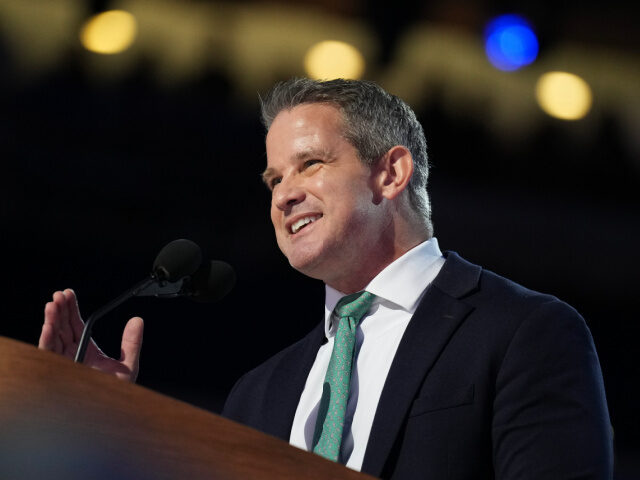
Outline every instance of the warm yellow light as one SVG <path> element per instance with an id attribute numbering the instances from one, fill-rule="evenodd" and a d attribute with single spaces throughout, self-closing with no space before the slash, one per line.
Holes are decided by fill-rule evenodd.
<path id="1" fill-rule="evenodd" d="M 362 54 L 353 46 L 347 43 L 339 41 L 328 40 L 317 43 L 310 48 L 305 55 L 304 62 L 305 69 L 309 78 L 320 79 L 329 79 L 342 78 L 357 79 L 361 77 L 364 71 L 365 62 Z"/>
<path id="2" fill-rule="evenodd" d="M 107 54 L 113 54 L 121 52 L 129 47 L 134 41 L 137 31 L 137 24 L 134 16 L 127 12 L 120 10 L 111 10 L 95 15 L 86 21 L 80 33 L 80 38 L 82 43 L 85 48 L 96 53 Z"/>
<path id="3" fill-rule="evenodd" d="M 590 110 L 592 103 L 592 95 L 591 88 L 583 79 L 576 75 L 564 72 L 549 72 L 542 75 L 539 79 L 536 86 L 536 98 L 541 108 L 548 114 L 559 119 L 570 120 L 577 120 L 583 118 Z"/>

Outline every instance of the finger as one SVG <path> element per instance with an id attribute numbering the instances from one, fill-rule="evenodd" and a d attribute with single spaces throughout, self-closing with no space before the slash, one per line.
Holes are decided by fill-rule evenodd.
<path id="1" fill-rule="evenodd" d="M 42 331 L 39 339 L 38 348 L 51 351 L 57 353 L 62 353 L 56 349 L 56 344 L 57 334 L 51 324 L 45 322 L 42 327 Z"/>
<path id="2" fill-rule="evenodd" d="M 44 324 L 49 325 L 56 334 L 57 334 L 60 313 L 59 311 L 59 307 L 56 303 L 52 302 L 45 303 L 44 316 Z"/>
<path id="3" fill-rule="evenodd" d="M 123 334 L 121 346 L 121 356 L 120 360 L 131 372 L 131 381 L 135 381 L 139 367 L 139 361 L 142 344 L 144 325 L 142 318 L 138 317 L 133 317 L 128 322 L 125 327 Z"/>
<path id="4" fill-rule="evenodd" d="M 67 299 L 62 291 L 56 291 L 53 296 L 53 302 L 58 308 L 58 320 L 55 325 L 57 326 L 57 332 L 64 344 L 73 344 L 73 334 L 69 322 L 69 315 L 67 303 Z"/>
<path id="5" fill-rule="evenodd" d="M 81 316 L 77 296 L 72 288 L 67 288 L 62 292 L 65 298 L 66 312 L 66 316 L 73 340 L 73 348 L 70 349 L 70 356 L 75 357 L 84 329 L 85 324 Z M 91 363 L 100 356 L 102 352 L 93 339 L 90 339 L 85 354 L 85 363 Z"/>
<path id="6" fill-rule="evenodd" d="M 61 342 L 59 335 L 60 309 L 56 303 L 52 302 L 48 302 L 45 306 L 44 313 L 44 322 L 38 346 L 40 348 L 53 351 L 57 353 L 62 353 Z"/>
<path id="7" fill-rule="evenodd" d="M 68 308 L 68 318 L 71 330 L 75 341 L 79 343 L 84 327 L 84 323 L 81 317 L 76 294 L 73 289 L 65 289 L 63 293 L 66 299 Z"/>
<path id="8" fill-rule="evenodd" d="M 44 323 L 52 326 L 55 331 L 58 327 L 57 325 L 59 321 L 59 309 L 57 304 L 52 301 L 45 304 L 44 315 Z"/>

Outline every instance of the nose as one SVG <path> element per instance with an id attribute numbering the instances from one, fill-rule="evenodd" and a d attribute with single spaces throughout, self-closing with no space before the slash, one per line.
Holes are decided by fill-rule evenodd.
<path id="1" fill-rule="evenodd" d="M 293 178 L 283 178 L 278 185 L 274 188 L 272 200 L 273 204 L 280 210 L 285 212 L 293 206 L 302 202 L 305 198 L 305 192 L 300 183 L 300 182 Z"/>

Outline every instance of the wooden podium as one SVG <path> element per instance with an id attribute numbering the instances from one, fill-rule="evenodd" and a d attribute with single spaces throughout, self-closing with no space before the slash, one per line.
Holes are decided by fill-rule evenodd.
<path id="1" fill-rule="evenodd" d="M 359 479 L 372 478 L 291 446 L 280 440 L 185 403 L 77 364 L 66 358 L 11 339 L 0 337 L 0 478 L 28 479 L 32 478 L 179 479 Z"/>

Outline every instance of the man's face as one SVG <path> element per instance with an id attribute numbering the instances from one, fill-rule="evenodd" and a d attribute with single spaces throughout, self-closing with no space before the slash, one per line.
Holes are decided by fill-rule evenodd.
<path id="1" fill-rule="evenodd" d="M 376 195 L 376 173 L 359 160 L 357 151 L 342 135 L 341 113 L 334 107 L 326 104 L 304 104 L 279 113 L 272 123 L 266 139 L 267 168 L 262 176 L 272 192 L 271 217 L 279 246 L 293 267 L 311 277 L 320 279 L 340 290 L 345 276 L 358 275 L 377 249 L 388 219 Z"/>

